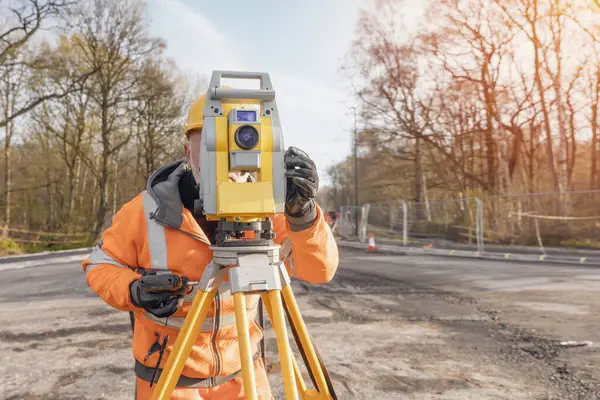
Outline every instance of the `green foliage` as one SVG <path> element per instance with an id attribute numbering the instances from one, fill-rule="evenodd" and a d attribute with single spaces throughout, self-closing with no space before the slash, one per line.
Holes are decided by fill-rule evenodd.
<path id="1" fill-rule="evenodd" d="M 6 238 L 0 238 L 0 256 L 14 255 L 21 254 L 23 253 L 23 249 L 15 242 L 10 239 Z"/>
<path id="2" fill-rule="evenodd" d="M 70 250 L 82 248 L 87 248 L 95 246 L 96 241 L 88 241 L 90 242 L 67 244 L 54 244 L 42 245 L 38 244 L 34 245 L 27 245 L 23 246 L 22 252 L 29 253 L 35 253 L 51 251 Z"/>

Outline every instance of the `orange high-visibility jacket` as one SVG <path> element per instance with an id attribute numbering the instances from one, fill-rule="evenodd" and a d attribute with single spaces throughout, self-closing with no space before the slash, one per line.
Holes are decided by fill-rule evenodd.
<path id="1" fill-rule="evenodd" d="M 195 293 L 186 296 L 183 306 L 169 319 L 160 319 L 130 303 L 129 283 L 143 276 L 135 269 L 166 271 L 185 276 L 194 281 L 199 280 L 205 268 L 213 259 L 209 241 L 189 210 L 182 205 L 178 184 L 184 170 L 182 162 L 178 161 L 161 168 L 150 177 L 146 190 L 124 205 L 113 218 L 112 225 L 103 233 L 100 243 L 82 265 L 88 285 L 109 305 L 119 310 L 132 312 L 136 315 L 132 346 L 135 359 L 147 367 L 155 367 L 158 360 L 158 352 L 144 360 L 156 338 L 155 333 L 170 336 L 160 367 L 165 364 Z M 278 214 L 273 219 L 273 226 L 276 236 L 274 242 L 281 245 L 280 254 L 291 277 L 315 284 L 331 281 L 338 265 L 338 248 L 320 207 L 316 204 L 316 221 L 304 226 L 289 223 L 284 214 Z M 199 336 L 181 374 L 191 378 L 204 378 L 229 375 L 241 369 L 233 300 L 228 281 L 221 286 L 204 322 Z M 246 295 L 246 301 L 252 346 L 255 353 L 264 334 L 255 320 L 259 295 Z"/>

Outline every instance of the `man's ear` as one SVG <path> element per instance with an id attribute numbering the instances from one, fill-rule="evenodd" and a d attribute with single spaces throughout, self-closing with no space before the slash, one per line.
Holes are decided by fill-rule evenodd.
<path id="1" fill-rule="evenodd" d="M 190 160 L 190 145 L 189 141 L 188 141 L 184 143 L 184 151 L 186 159 Z"/>

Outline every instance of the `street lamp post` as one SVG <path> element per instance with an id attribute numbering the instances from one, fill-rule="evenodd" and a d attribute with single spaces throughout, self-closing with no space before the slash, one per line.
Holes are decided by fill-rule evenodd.
<path id="1" fill-rule="evenodd" d="M 353 109 L 354 125 L 354 182 L 355 192 L 354 196 L 355 214 L 355 233 L 358 239 L 359 235 L 359 219 L 358 196 L 358 169 L 357 148 L 358 136 L 356 122 L 356 107 L 350 107 Z"/>

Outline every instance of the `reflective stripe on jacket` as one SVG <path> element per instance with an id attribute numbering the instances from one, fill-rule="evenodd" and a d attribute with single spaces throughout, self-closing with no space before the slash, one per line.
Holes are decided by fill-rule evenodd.
<path id="1" fill-rule="evenodd" d="M 133 311 L 135 315 L 135 327 L 132 347 L 135 359 L 143 363 L 151 344 L 156 340 L 155 332 L 170 335 L 167 349 L 161 363 L 163 368 L 194 295 L 187 295 L 180 310 L 165 322 L 132 305 L 129 293 L 129 283 L 143 275 L 139 271 L 151 269 L 186 276 L 191 280 L 199 280 L 205 268 L 212 260 L 212 252 L 209 248 L 210 242 L 190 212 L 181 202 L 178 186 L 179 179 L 185 171 L 182 162 L 175 162 L 156 171 L 149 180 L 146 190 L 124 205 L 113 218 L 112 225 L 103 233 L 101 242 L 82 264 L 88 285 L 110 306 L 123 311 Z M 338 249 L 330 229 L 324 218 L 321 208 L 316 205 L 316 220 L 310 226 L 294 229 L 282 213 L 273 217 L 273 225 L 276 236 L 274 242 L 281 245 L 280 255 L 292 277 L 315 284 L 327 282 L 332 279 L 338 264 Z M 186 377 L 199 378 L 231 374 L 241 368 L 234 313 L 234 306 L 229 283 L 221 285 L 182 373 Z M 246 295 L 246 301 L 251 340 L 254 353 L 263 335 L 262 330 L 255 321 L 259 295 Z M 154 353 L 144 362 L 147 367 L 155 367 L 159 353 Z"/>

